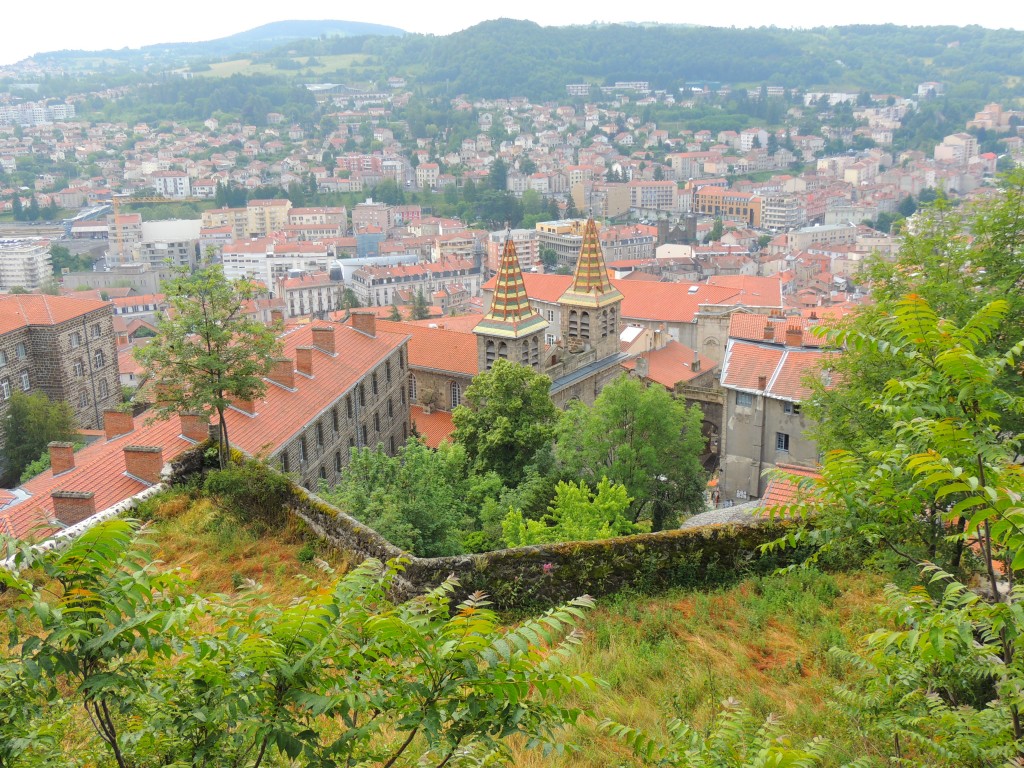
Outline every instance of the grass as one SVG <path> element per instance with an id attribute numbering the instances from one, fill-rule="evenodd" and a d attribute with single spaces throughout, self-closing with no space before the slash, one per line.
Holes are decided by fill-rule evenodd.
<path id="1" fill-rule="evenodd" d="M 847 674 L 827 653 L 831 646 L 850 647 L 877 625 L 876 607 L 881 599 L 882 575 L 861 572 L 833 575 L 811 571 L 745 580 L 733 587 L 712 592 L 676 591 L 656 598 L 623 596 L 594 612 L 585 623 L 586 637 L 570 673 L 586 673 L 605 680 L 609 685 L 575 702 L 593 713 L 574 740 L 582 747 L 575 755 L 554 758 L 519 750 L 514 763 L 518 766 L 586 766 L 633 765 L 628 750 L 596 729 L 596 722 L 606 717 L 656 734 L 664 732 L 665 722 L 676 717 L 704 729 L 725 698 L 736 698 L 760 717 L 781 716 L 785 731 L 799 743 L 820 735 L 831 740 L 836 764 L 874 751 L 829 708 L 832 692 Z"/>
<path id="2" fill-rule="evenodd" d="M 367 54 L 341 54 L 316 57 L 317 64 L 309 66 L 310 57 L 291 57 L 291 60 L 300 65 L 300 69 L 280 69 L 272 61 L 262 62 L 254 62 L 250 59 L 237 59 L 211 63 L 209 70 L 196 72 L 196 76 L 207 77 L 229 77 L 235 74 L 278 74 L 293 75 L 299 72 L 310 72 L 314 74 L 325 74 L 366 64 L 372 57 Z"/>
<path id="3" fill-rule="evenodd" d="M 820 735 L 831 741 L 830 766 L 877 751 L 830 707 L 833 690 L 850 674 L 827 653 L 830 646 L 852 647 L 878 624 L 877 612 L 885 576 L 867 571 L 832 574 L 809 570 L 767 577 L 750 577 L 730 587 L 711 591 L 677 590 L 653 597 L 624 594 L 600 602 L 583 623 L 584 641 L 566 671 L 571 674 L 589 674 L 608 683 L 565 704 L 586 710 L 580 730 L 566 735 L 579 746 L 578 751 L 548 756 L 513 743 L 516 768 L 576 768 L 638 765 L 625 746 L 596 729 L 604 717 L 642 729 L 653 735 L 663 734 L 666 722 L 677 717 L 704 729 L 726 698 L 735 697 L 762 719 L 770 714 L 782 717 L 784 731 L 800 744 Z M 300 526 L 268 531 L 224 511 L 211 499 L 173 491 L 148 502 L 138 514 L 149 521 L 147 532 L 154 558 L 184 570 L 200 593 L 235 594 L 250 581 L 260 583 L 264 599 L 283 604 L 308 591 L 300 576 L 325 582 L 329 577 L 310 561 L 313 555 L 331 560 L 331 556 L 305 540 Z M 343 571 L 345 562 L 333 563 Z"/>

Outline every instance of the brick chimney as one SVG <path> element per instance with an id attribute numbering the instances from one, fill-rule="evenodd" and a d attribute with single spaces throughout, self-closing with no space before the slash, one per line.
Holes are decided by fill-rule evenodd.
<path id="1" fill-rule="evenodd" d="M 765 326 L 763 330 L 763 340 L 774 340 L 775 330 L 774 324 L 771 321 L 767 321 Z"/>
<path id="2" fill-rule="evenodd" d="M 274 363 L 267 377 L 273 382 L 289 389 L 295 389 L 295 380 L 294 361 L 289 358 L 276 358 Z"/>
<path id="3" fill-rule="evenodd" d="M 313 346 L 331 355 L 335 355 L 335 328 L 331 326 L 326 327 L 312 327 L 312 334 Z"/>
<path id="4" fill-rule="evenodd" d="M 73 444 L 69 442 L 61 442 L 53 441 L 48 444 L 49 454 L 52 472 L 54 476 L 73 469 L 75 465 Z"/>
<path id="5" fill-rule="evenodd" d="M 790 326 L 786 328 L 785 341 L 786 346 L 793 347 L 801 347 L 803 339 L 803 331 L 801 327 L 797 326 Z"/>
<path id="6" fill-rule="evenodd" d="M 297 347 L 296 352 L 295 368 L 298 372 L 307 376 L 313 377 L 313 347 Z"/>
<path id="7" fill-rule="evenodd" d="M 206 413 L 200 412 L 187 412 L 179 414 L 181 437 L 197 442 L 205 442 L 209 437 L 209 419 Z"/>
<path id="8" fill-rule="evenodd" d="M 271 309 L 271 319 L 272 323 L 284 323 L 284 315 L 282 310 L 278 309 Z"/>
<path id="9" fill-rule="evenodd" d="M 96 512 L 93 492 L 83 492 L 56 490 L 51 492 L 54 509 L 54 515 L 59 522 L 66 526 L 72 526 L 92 516 Z"/>
<path id="10" fill-rule="evenodd" d="M 691 365 L 691 371 L 695 373 L 699 372 L 701 367 L 700 359 L 698 351 L 694 350 L 693 355 L 693 359 Z"/>
<path id="11" fill-rule="evenodd" d="M 131 413 L 114 410 L 105 410 L 103 413 L 103 421 L 105 436 L 107 440 L 132 432 L 134 428 L 134 421 Z"/>
<path id="12" fill-rule="evenodd" d="M 767 385 L 767 376 L 763 375 L 759 375 L 757 378 L 757 388 L 762 391 L 766 389 Z"/>
<path id="13" fill-rule="evenodd" d="M 233 397 L 231 403 L 233 407 L 249 415 L 256 415 L 256 401 L 251 399 L 245 400 Z"/>
<path id="14" fill-rule="evenodd" d="M 127 473 L 151 485 L 160 483 L 163 466 L 162 446 L 153 446 L 130 445 L 123 448 Z"/>
<path id="15" fill-rule="evenodd" d="M 376 318 L 374 314 L 369 312 L 352 312 L 352 327 L 370 337 L 375 337 L 376 333 L 376 329 L 375 324 Z"/>

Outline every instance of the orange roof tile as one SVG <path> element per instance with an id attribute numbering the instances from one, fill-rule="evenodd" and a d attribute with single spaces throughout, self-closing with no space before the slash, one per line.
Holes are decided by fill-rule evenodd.
<path id="1" fill-rule="evenodd" d="M 814 496 L 813 484 L 815 480 L 821 480 L 821 475 L 817 470 L 796 465 L 780 464 L 776 466 L 780 472 L 770 479 L 762 499 L 761 507 L 766 510 L 778 506 L 788 506 Z"/>
<path id="2" fill-rule="evenodd" d="M 446 371 L 474 376 L 479 372 L 477 352 L 477 338 L 472 332 L 435 328 L 428 325 L 377 320 L 377 329 L 397 334 L 401 333 L 410 335 L 408 357 L 410 366 L 415 367 Z"/>
<path id="3" fill-rule="evenodd" d="M 58 324 L 106 306 L 106 302 L 62 296 L 27 294 L 10 294 L 0 296 L 0 334 L 31 325 L 51 325 Z"/>
<path id="4" fill-rule="evenodd" d="M 428 447 L 435 449 L 445 440 L 449 439 L 455 428 L 452 419 L 451 412 L 433 410 L 430 414 L 426 414 L 420 406 L 414 405 L 410 408 L 413 425 L 415 429 L 423 438 Z"/>
<path id="5" fill-rule="evenodd" d="M 787 333 L 791 328 L 801 332 L 801 345 L 805 347 L 822 347 L 825 343 L 825 339 L 817 336 L 810 331 L 817 324 L 809 318 L 799 317 L 774 317 L 758 314 L 749 314 L 736 312 L 730 317 L 729 337 L 755 341 L 765 341 L 777 344 L 785 344 L 787 340 Z M 771 329 L 771 338 L 765 338 L 767 328 Z"/>
<path id="6" fill-rule="evenodd" d="M 700 365 L 697 371 L 693 371 L 694 350 L 676 341 L 671 341 L 661 349 L 645 352 L 639 355 L 648 361 L 648 373 L 647 378 L 671 390 L 679 383 L 689 381 L 716 368 L 718 363 L 704 356 L 699 357 Z M 636 358 L 623 362 L 622 366 L 628 370 L 635 370 Z"/>

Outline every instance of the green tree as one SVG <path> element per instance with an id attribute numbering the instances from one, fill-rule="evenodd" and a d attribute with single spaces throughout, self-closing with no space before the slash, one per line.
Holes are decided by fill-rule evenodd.
<path id="1" fill-rule="evenodd" d="M 500 632 L 497 618 L 478 594 L 451 608 L 456 582 L 451 579 L 411 602 L 391 602 L 403 564 L 368 561 L 323 585 L 312 584 L 304 596 L 283 608 L 247 595 L 239 599 L 200 595 L 178 573 L 160 573 L 136 540 L 137 525 L 118 519 L 99 523 L 62 549 L 36 550 L 3 540 L 0 555 L 14 557 L 19 572 L 0 569 L 11 621 L 0 655 L 0 761 L 6 767 L 23 758 L 40 758 L 31 765 L 67 765 L 79 758 L 123 768 L 153 768 L 170 765 L 227 765 L 249 768 L 278 764 L 411 766 L 459 764 L 471 755 L 480 760 L 506 753 L 505 739 L 517 735 L 538 746 L 559 748 L 562 727 L 575 721 L 578 711 L 559 706 L 557 697 L 594 687 L 593 680 L 558 669 L 580 640 L 572 628 L 592 602 L 585 597 Z M 47 729 L 73 706 L 87 711 L 89 734 L 76 733 L 71 747 Z"/>
<path id="2" fill-rule="evenodd" d="M 430 304 L 425 295 L 422 287 L 419 287 L 413 298 L 411 314 L 413 320 L 423 320 L 428 318 L 430 314 Z"/>
<path id="3" fill-rule="evenodd" d="M 11 395 L 3 421 L 4 447 L 4 469 L 3 482 L 5 487 L 11 487 L 17 484 L 24 470 L 44 452 L 51 441 L 65 442 L 71 441 L 78 431 L 74 413 L 70 405 L 65 401 L 52 402 L 42 393 L 29 394 L 17 391 Z"/>
<path id="4" fill-rule="evenodd" d="M 399 322 L 402 320 L 402 316 L 396 301 L 393 301 L 389 315 L 389 320 L 395 322 Z"/>
<path id="5" fill-rule="evenodd" d="M 546 515 L 540 520 L 526 519 L 521 509 L 511 509 L 502 522 L 503 537 L 507 546 L 514 547 L 564 541 L 584 541 L 604 539 L 641 532 L 642 529 L 630 522 L 625 515 L 631 501 L 623 485 L 614 485 L 606 478 L 602 478 L 594 492 L 583 482 L 559 482 L 555 489 L 555 495 Z"/>
<path id="6" fill-rule="evenodd" d="M 37 221 L 40 217 L 40 207 L 37 199 L 34 194 L 30 199 L 29 205 L 25 212 L 25 219 L 29 221 Z"/>
<path id="7" fill-rule="evenodd" d="M 275 332 L 246 313 L 248 303 L 257 295 L 258 288 L 249 280 L 227 281 L 219 265 L 208 265 L 193 273 L 180 272 L 162 285 L 172 312 L 157 314 L 157 335 L 154 340 L 134 353 L 158 394 L 154 409 L 158 417 L 166 418 L 183 410 L 211 409 L 217 413 L 219 426 L 218 454 L 221 468 L 226 467 L 230 448 L 225 411 L 232 401 L 256 399 L 265 391 L 264 375 L 268 373 L 281 347 Z"/>
<path id="8" fill-rule="evenodd" d="M 507 181 L 508 167 L 504 160 L 499 157 L 495 159 L 490 168 L 488 176 L 488 186 L 493 190 L 501 192 L 505 192 L 507 188 Z"/>
<path id="9" fill-rule="evenodd" d="M 677 525 L 679 518 L 705 511 L 706 474 L 699 460 L 705 444 L 701 431 L 703 415 L 698 405 L 689 408 L 659 385 L 646 386 L 638 380 L 624 375 L 603 389 L 592 408 L 576 401 L 565 411 L 557 427 L 556 458 L 569 475 L 582 477 L 595 485 L 602 477 L 624 485 L 632 499 L 631 514 L 633 522 L 648 518 L 654 531 Z"/>
<path id="10" fill-rule="evenodd" d="M 550 397 L 551 379 L 529 367 L 499 358 L 491 370 L 477 375 L 463 396 L 463 403 L 453 411 L 452 417 L 455 428 L 453 439 L 464 447 L 478 472 L 494 471 L 510 487 L 514 487 L 541 450 L 550 444 L 559 412 Z"/>
<path id="11" fill-rule="evenodd" d="M 706 239 L 709 241 L 719 241 L 724 233 L 722 218 L 716 217 Z"/>
<path id="12" fill-rule="evenodd" d="M 468 457 L 463 446 L 444 443 L 435 452 L 415 438 L 410 438 L 394 457 L 390 456 L 379 446 L 375 449 L 353 449 L 350 464 L 336 488 L 323 490 L 324 496 L 380 533 L 397 546 L 423 557 L 445 556 L 462 553 L 461 537 L 463 532 L 473 526 L 476 503 Z"/>
<path id="13" fill-rule="evenodd" d="M 11 208 L 13 217 L 15 221 L 22 221 L 25 217 L 24 209 L 19 192 L 15 191 L 12 195 L 11 202 Z"/>

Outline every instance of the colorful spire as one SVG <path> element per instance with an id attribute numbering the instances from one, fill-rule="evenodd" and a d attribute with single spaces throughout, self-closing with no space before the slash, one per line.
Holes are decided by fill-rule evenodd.
<path id="1" fill-rule="evenodd" d="M 603 306 L 623 299 L 622 295 L 610 282 L 598 234 L 597 226 L 593 218 L 589 218 L 585 225 L 582 244 L 574 275 L 573 283 L 559 301 L 598 306 Z"/>
<path id="2" fill-rule="evenodd" d="M 497 273 L 493 299 L 489 310 L 473 331 L 479 334 L 498 335 L 516 338 L 539 330 L 547 326 L 547 322 L 531 307 L 529 300 L 515 247 L 511 238 L 507 237 Z"/>

